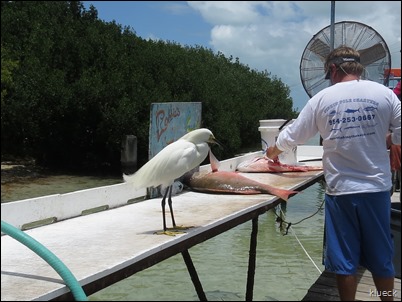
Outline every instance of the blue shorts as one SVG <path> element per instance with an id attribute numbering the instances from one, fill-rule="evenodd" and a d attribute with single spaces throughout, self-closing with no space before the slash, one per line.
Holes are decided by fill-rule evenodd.
<path id="1" fill-rule="evenodd" d="M 393 265 L 393 259 L 394 247 L 391 232 L 390 220 L 391 210 L 390 191 L 385 192 L 352 194 L 336 196 L 325 194 L 325 234 L 324 263 L 327 270 L 337 274 L 348 275 L 355 274 L 359 265 L 366 267 L 375 277 L 394 277 L 395 273 Z"/>

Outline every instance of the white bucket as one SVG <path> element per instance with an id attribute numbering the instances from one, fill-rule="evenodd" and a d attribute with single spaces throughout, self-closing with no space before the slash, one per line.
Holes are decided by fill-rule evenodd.
<path id="1" fill-rule="evenodd" d="M 265 150 L 270 146 L 273 146 L 276 142 L 278 136 L 281 130 L 283 130 L 286 126 L 291 124 L 294 120 L 289 121 L 284 119 L 273 119 L 271 120 L 260 120 L 260 126 L 258 129 L 261 133 L 261 139 L 262 149 Z M 290 164 L 297 164 L 297 147 L 295 147 L 291 150 L 282 152 L 278 157 L 281 163 Z"/>

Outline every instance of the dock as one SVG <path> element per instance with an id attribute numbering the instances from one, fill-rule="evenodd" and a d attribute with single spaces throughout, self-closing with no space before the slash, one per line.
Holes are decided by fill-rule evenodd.
<path id="1" fill-rule="evenodd" d="M 308 291 L 306 295 L 301 301 L 340 301 L 337 287 L 335 274 L 330 272 L 324 271 Z M 360 268 L 358 271 L 358 285 L 356 295 L 356 301 L 381 301 L 380 297 L 376 293 L 376 288 L 370 273 L 364 268 Z M 401 301 L 401 282 L 400 278 L 395 278 L 395 294 L 394 301 Z"/>
<path id="2" fill-rule="evenodd" d="M 188 251 L 192 247 L 239 225 L 247 221 L 252 221 L 253 229 L 250 240 L 249 267 L 246 296 L 247 300 L 252 300 L 254 277 L 258 216 L 277 206 L 282 200 L 270 194 L 247 195 L 207 194 L 185 191 L 173 197 L 173 206 L 177 224 L 191 227 L 182 234 L 171 236 L 154 234 L 162 229 L 161 198 L 144 199 L 144 190 L 134 192 L 127 183 L 120 184 L 63 194 L 59 194 L 3 204 L 1 214 L 2 220 L 19 229 L 54 253 L 72 272 L 87 296 L 175 255 L 181 252 L 200 300 L 207 300 L 204 293 Z M 60 300 L 74 300 L 72 292 L 57 272 L 35 253 L 10 236 L 3 234 L 1 238 L 1 301 Z M 275 173 L 241 173 L 247 177 L 282 189 L 302 190 L 323 179 L 323 171 Z M 308 160 L 307 165 L 320 165 L 320 150 L 316 155 L 309 147 L 303 156 L 303 148 L 299 148 L 298 160 Z M 221 162 L 220 170 L 233 171 L 239 162 L 255 156 L 258 153 L 252 153 Z M 47 225 L 34 226 L 37 221 L 50 221 Z M 166 214 L 168 226 L 171 226 L 169 210 Z M 210 169 L 209 164 L 199 169 Z"/>

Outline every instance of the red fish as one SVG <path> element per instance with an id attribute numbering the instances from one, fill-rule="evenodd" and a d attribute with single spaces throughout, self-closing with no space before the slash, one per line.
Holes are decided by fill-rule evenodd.
<path id="1" fill-rule="evenodd" d="M 210 193 L 245 194 L 243 195 L 252 194 L 269 194 L 277 196 L 286 201 L 290 197 L 300 192 L 296 191 L 276 188 L 267 184 L 264 184 L 243 176 L 239 173 L 234 171 L 218 171 L 218 167 L 219 163 L 210 150 L 210 159 L 212 171 L 210 172 L 196 172 L 191 174 L 187 174 L 183 180 L 183 182 L 191 188 L 196 191 Z"/>
<path id="2" fill-rule="evenodd" d="M 284 164 L 279 162 L 280 161 L 275 161 L 271 160 L 265 156 L 260 156 L 249 160 L 242 162 L 238 165 L 236 170 L 240 172 L 253 172 L 258 173 L 256 172 L 268 173 L 291 172 L 301 172 L 314 171 L 323 170 L 322 166 L 293 165 Z"/>

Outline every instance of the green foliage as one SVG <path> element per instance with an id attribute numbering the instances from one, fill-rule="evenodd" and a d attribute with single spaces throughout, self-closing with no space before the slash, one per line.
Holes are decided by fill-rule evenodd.
<path id="1" fill-rule="evenodd" d="M 148 158 L 149 111 L 151 103 L 176 101 L 202 102 L 202 114 L 203 126 L 210 128 L 224 145 L 225 149 L 216 149 L 217 158 L 222 159 L 230 157 L 251 146 L 259 146 L 260 138 L 258 127 L 260 119 L 283 118 L 295 118 L 289 88 L 280 81 L 266 72 L 258 72 L 232 58 L 199 46 L 185 47 L 173 42 L 145 40 L 137 36 L 133 29 L 111 22 L 105 22 L 98 19 L 96 9 L 92 6 L 86 11 L 80 1 L 1 1 L 2 92 L 1 99 L 1 141 L 2 155 L 31 156 L 44 165 L 65 168 L 78 167 L 86 171 L 109 168 L 120 172 L 121 141 L 125 135 L 134 134 L 138 139 L 138 162 L 141 166 Z"/>
<path id="2" fill-rule="evenodd" d="M 8 50 L 6 49 L 2 46 L 1 49 L 1 104 L 3 104 L 4 99 L 7 94 L 11 91 L 13 90 L 14 86 L 12 75 L 14 70 L 18 67 L 18 62 L 10 59 L 9 56 Z"/>

